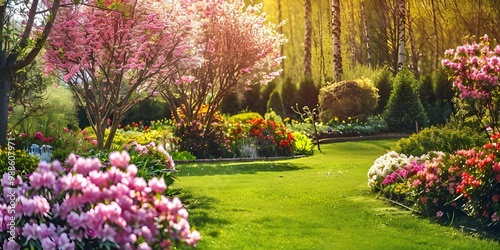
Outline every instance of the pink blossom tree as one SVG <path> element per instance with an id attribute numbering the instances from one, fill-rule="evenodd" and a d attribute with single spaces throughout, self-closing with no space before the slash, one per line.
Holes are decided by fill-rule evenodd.
<path id="1" fill-rule="evenodd" d="M 475 40 L 467 41 L 464 45 L 456 47 L 456 50 L 450 49 L 445 52 L 445 57 L 442 61 L 443 68 L 447 71 L 449 75 L 453 80 L 453 88 L 457 90 L 460 98 L 460 103 L 465 110 L 470 114 L 476 117 L 478 122 L 485 128 L 490 127 L 494 133 L 500 132 L 499 124 L 500 106 L 500 88 L 499 84 L 500 66 L 500 46 L 498 44 L 492 51 L 486 34 L 478 44 Z"/>
<path id="2" fill-rule="evenodd" d="M 280 74 L 281 69 L 277 69 L 284 57 L 280 54 L 281 45 L 287 40 L 277 32 L 279 25 L 267 23 L 265 13 L 261 12 L 262 4 L 245 7 L 244 2 L 239 0 L 230 1 L 214 0 L 200 1 L 196 5 L 198 12 L 202 19 L 202 32 L 199 39 L 199 47 L 204 48 L 203 53 L 204 62 L 202 66 L 185 72 L 183 76 L 174 84 L 166 86 L 162 92 L 163 97 L 167 100 L 173 110 L 179 109 L 184 116 L 185 121 L 192 121 L 200 117 L 197 113 L 202 112 L 202 106 L 208 109 L 200 122 L 209 127 L 215 114 L 224 98 L 237 89 L 246 88 L 254 83 L 266 84 Z M 175 118 L 179 123 L 181 119 L 178 113 L 174 112 Z"/>
<path id="3" fill-rule="evenodd" d="M 97 147 L 109 149 L 119 124 L 123 119 L 126 112 L 133 106 L 157 94 L 161 85 L 169 84 L 179 71 L 184 71 L 200 65 L 202 59 L 198 56 L 198 49 L 194 40 L 197 36 L 199 24 L 193 16 L 194 12 L 190 11 L 193 0 L 169 1 L 141 0 L 136 1 L 132 0 L 91 0 L 85 5 L 79 5 L 73 8 L 62 10 L 54 25 L 54 31 L 47 41 L 46 72 L 59 77 L 72 89 L 78 101 L 84 108 L 93 130 L 97 134 Z M 109 134 L 104 133 L 109 126 Z"/>

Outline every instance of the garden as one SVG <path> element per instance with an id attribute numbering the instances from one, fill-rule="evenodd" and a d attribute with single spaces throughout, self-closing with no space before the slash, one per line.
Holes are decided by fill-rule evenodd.
<path id="1" fill-rule="evenodd" d="M 489 4 L 467 9 L 468 3 L 456 3 L 448 9 L 434 2 L 416 5 L 411 1 L 353 1 L 345 5 L 337 1 L 295 1 L 285 5 L 283 1 L 195 0 L 165 1 L 138 0 L 31 1 L 8 0 L 1 5 L 0 74 L 0 249 L 326 249 L 497 249 L 500 238 L 500 46 L 495 23 L 476 14 L 498 15 Z M 452 19 L 461 27 L 475 27 L 469 15 L 482 21 L 477 31 L 442 25 Z M 434 37 L 422 29 L 432 27 Z"/>

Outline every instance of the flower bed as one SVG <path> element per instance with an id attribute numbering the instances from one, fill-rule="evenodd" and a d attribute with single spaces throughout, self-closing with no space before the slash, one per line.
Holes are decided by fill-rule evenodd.
<path id="1" fill-rule="evenodd" d="M 487 228 L 499 228 L 500 217 L 500 133 L 491 137 L 493 142 L 486 144 L 482 147 L 465 150 L 459 150 L 451 154 L 437 153 L 432 153 L 422 156 L 415 161 L 409 160 L 405 155 L 391 152 L 377 159 L 368 173 L 368 185 L 372 190 L 381 192 L 385 196 L 391 199 L 400 201 L 427 216 L 434 217 L 440 220 L 445 217 L 451 218 L 454 213 L 464 213 L 481 225 Z"/>
<path id="2" fill-rule="evenodd" d="M 121 153 L 114 152 L 109 155 L 109 166 L 105 166 L 96 158 L 84 158 L 71 154 L 65 164 L 55 161 L 50 164 L 41 162 L 26 182 L 21 177 L 13 178 L 5 173 L 2 179 L 2 195 L 0 202 L 1 227 L 0 240 L 4 249 L 19 249 L 28 247 L 36 249 L 166 249 L 183 244 L 194 246 L 200 238 L 199 232 L 191 230 L 188 220 L 188 213 L 178 198 L 169 199 L 163 195 L 167 187 L 164 179 L 153 177 L 147 181 L 137 176 L 137 167 L 130 163 L 130 155 L 125 151 Z M 11 202 L 11 197 L 15 197 L 15 202 Z"/>

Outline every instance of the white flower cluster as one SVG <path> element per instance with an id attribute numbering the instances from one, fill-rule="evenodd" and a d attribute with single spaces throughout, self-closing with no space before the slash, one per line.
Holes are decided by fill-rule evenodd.
<path id="1" fill-rule="evenodd" d="M 402 168 L 407 165 L 414 161 L 423 160 L 427 160 L 422 158 L 426 156 L 425 155 L 421 157 L 408 156 L 404 154 L 400 154 L 394 151 L 390 151 L 375 160 L 373 165 L 371 167 L 368 172 L 368 186 L 373 189 L 377 186 L 384 180 L 385 176 L 393 172 L 398 169 Z"/>

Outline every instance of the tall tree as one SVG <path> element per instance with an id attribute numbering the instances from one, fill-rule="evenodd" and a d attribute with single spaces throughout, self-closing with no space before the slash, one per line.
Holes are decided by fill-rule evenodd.
<path id="1" fill-rule="evenodd" d="M 365 1 L 363 0 L 361 0 L 360 5 L 361 13 L 361 17 L 363 28 L 363 36 L 366 47 L 367 63 L 369 68 L 373 67 L 372 66 L 371 59 L 370 47 L 370 43 L 368 31 L 367 21 L 365 9 Z"/>
<path id="2" fill-rule="evenodd" d="M 340 11 L 340 0 L 332 0 L 332 37 L 333 51 L 334 73 L 334 79 L 336 83 L 342 80 L 343 69 L 342 66 L 341 43 L 341 34 Z"/>
<path id="3" fill-rule="evenodd" d="M 60 0 L 46 1 L 35 0 L 31 1 L 5 0 L 0 5 L 0 105 L 0 146 L 5 148 L 7 141 L 9 95 L 14 75 L 20 70 L 29 65 L 34 60 L 41 50 L 52 28 L 53 22 L 57 15 L 58 10 L 61 3 Z"/>
<path id="4" fill-rule="evenodd" d="M 304 47 L 304 76 L 307 77 L 312 77 L 311 60 L 312 62 L 312 51 L 311 53 L 312 47 L 312 17 L 311 19 L 312 9 L 311 0 L 305 0 L 305 26 Z"/>
<path id="5" fill-rule="evenodd" d="M 191 122 L 197 119 L 202 106 L 206 107 L 206 114 L 201 122 L 207 125 L 205 132 L 209 132 L 213 116 L 219 108 L 222 100 L 238 88 L 243 89 L 257 83 L 264 85 L 282 73 L 279 67 L 283 58 L 280 53 L 281 45 L 287 40 L 277 31 L 279 26 L 268 22 L 261 10 L 262 4 L 246 7 L 241 1 L 224 1 L 212 0 L 210 1 L 200 1 L 198 12 L 204 18 L 202 35 L 199 40 L 200 46 L 204 48 L 202 54 L 204 61 L 201 67 L 188 71 L 176 84 L 167 86 L 162 93 L 163 97 L 168 101 L 173 110 L 179 109 L 185 117 L 184 122 Z M 174 111 L 174 118 L 180 123 L 180 117 Z"/>
<path id="6" fill-rule="evenodd" d="M 411 57 L 411 69 L 414 75 L 418 80 L 419 78 L 419 64 L 418 66 L 419 60 L 419 54 L 418 49 L 416 45 L 415 36 L 413 30 L 413 20 L 411 17 L 411 12 L 409 7 L 408 6 L 407 13 L 407 17 L 408 35 L 410 43 Z"/>
<path id="7" fill-rule="evenodd" d="M 402 69 L 404 65 L 405 53 L 405 26 L 406 18 L 405 12 L 406 8 L 405 4 L 405 0 L 399 0 L 398 5 L 398 71 Z"/>
<path id="8" fill-rule="evenodd" d="M 279 23 L 280 23 L 284 20 L 282 12 L 283 14 L 282 0 L 277 0 L 278 18 Z M 285 47 L 284 43 L 283 43 L 280 48 L 280 52 L 282 56 L 283 55 L 286 53 L 284 51 Z M 281 63 L 282 72 L 282 76 L 284 75 L 285 69 L 285 64 L 283 59 Z M 281 34 L 283 34 L 284 33 L 282 24 L 281 26 L 280 24 L 278 32 Z"/>
<path id="9" fill-rule="evenodd" d="M 435 63 L 433 65 L 434 69 L 438 69 L 439 59 L 437 59 L 441 56 L 440 51 L 440 46 L 439 39 L 440 35 L 438 29 L 438 20 L 436 10 L 437 12 L 437 7 L 435 1 L 436 0 L 431 0 L 432 15 L 434 34 L 435 48 L 434 59 Z"/>
<path id="10" fill-rule="evenodd" d="M 92 1 L 88 3 L 97 6 L 80 5 L 62 10 L 54 25 L 54 31 L 48 39 L 46 58 L 46 71 L 60 77 L 73 91 L 80 105 L 84 108 L 93 130 L 97 134 L 97 148 L 110 148 L 114 136 L 119 125 L 130 108 L 156 94 L 160 85 L 170 83 L 179 71 L 199 66 L 202 60 L 197 55 L 197 48 L 193 42 L 196 38 L 198 23 L 188 9 L 191 5 L 189 0 L 183 1 L 175 5 L 166 1 L 142 0 Z M 110 131 L 106 137 L 105 130 L 109 127 Z"/>
<path id="11" fill-rule="evenodd" d="M 326 50 L 324 44 L 324 31 L 325 33 L 324 23 L 323 19 L 324 19 L 323 11 L 324 11 L 323 5 L 323 1 L 319 1 L 317 9 L 318 9 L 318 21 L 316 26 L 317 28 L 317 32 L 318 36 L 317 38 L 318 42 L 314 43 L 316 47 L 319 45 L 318 57 L 317 62 L 319 65 L 319 75 L 318 73 L 319 81 L 320 85 L 324 83 L 329 77 L 327 74 L 327 69 L 325 59 Z M 327 25 L 326 33 L 327 32 L 328 32 L 329 25 Z M 287 108 L 285 105 L 285 109 Z"/>

